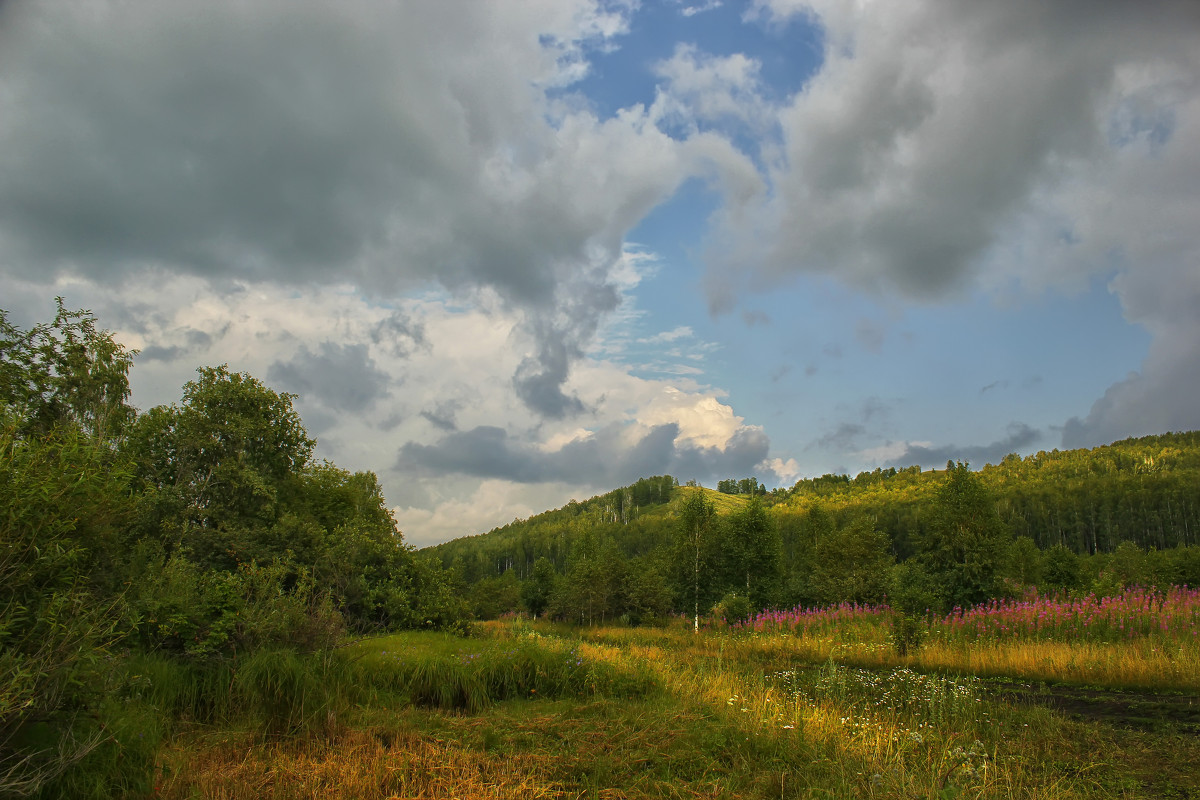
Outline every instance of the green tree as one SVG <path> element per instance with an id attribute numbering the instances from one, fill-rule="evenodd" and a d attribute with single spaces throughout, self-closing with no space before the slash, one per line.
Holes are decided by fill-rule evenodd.
<path id="1" fill-rule="evenodd" d="M 1052 591 L 1069 591 L 1080 587 L 1082 582 L 1082 574 L 1078 556 L 1066 546 L 1059 544 L 1044 552 L 1043 578 L 1046 588 Z"/>
<path id="2" fill-rule="evenodd" d="M 745 505 L 730 516 L 725 527 L 724 552 L 728 588 L 743 594 L 754 607 L 761 609 L 778 595 L 782 553 L 782 545 L 778 529 L 767 512 L 759 496 L 753 494 Z"/>
<path id="3" fill-rule="evenodd" d="M 650 620 L 663 617 L 669 612 L 671 599 L 667 581 L 664 575 L 661 559 L 654 556 L 643 556 L 630 562 L 626 571 L 623 610 L 629 622 L 634 625 Z"/>
<path id="4" fill-rule="evenodd" d="M 18 423 L 18 434 L 47 433 L 59 424 L 72 423 L 85 435 L 97 441 L 106 441 L 118 437 L 133 419 L 135 411 L 128 404 L 129 393 L 128 373 L 135 353 L 116 341 L 110 332 L 98 329 L 94 316 L 87 310 L 69 311 L 59 296 L 54 320 L 23 331 L 11 324 L 5 311 L 0 310 L 0 404 Z"/>
<path id="5" fill-rule="evenodd" d="M 695 487 L 684 502 L 677 531 L 676 548 L 676 560 L 682 585 L 690 590 L 694 616 L 694 631 L 699 632 L 699 615 L 702 587 L 702 573 L 705 573 L 705 598 L 711 604 L 711 588 L 707 585 L 711 576 L 707 574 L 709 569 L 709 552 L 713 543 L 716 526 L 716 505 L 706 497 L 703 489 Z"/>
<path id="6" fill-rule="evenodd" d="M 523 603 L 530 614 L 536 618 L 542 615 L 546 610 L 554 591 L 558 576 L 552 562 L 544 556 L 538 558 L 534 564 L 531 577 L 523 586 L 521 595 Z"/>
<path id="7" fill-rule="evenodd" d="M 98 331 L 89 312 L 66 312 L 60 299 L 55 322 L 21 332 L 0 312 L 0 796 L 30 795 L 78 771 L 89 758 L 114 759 L 122 745 L 104 728 L 111 720 L 103 698 L 112 687 L 114 649 L 127 633 L 118 592 L 123 566 L 119 534 L 132 515 L 128 467 L 113 445 L 129 414 L 127 370 L 132 357 L 108 332 Z M 96 773 L 90 781 L 97 786 L 119 781 L 117 776 Z M 147 767 L 131 749 L 127 765 L 131 771 Z"/>
<path id="8" fill-rule="evenodd" d="M 922 543 L 920 559 L 941 586 L 945 606 L 971 606 L 996 595 L 998 588 L 998 571 L 1004 551 L 1007 533 L 997 511 L 995 501 L 976 474 L 964 463 L 948 462 L 946 478 L 937 491 L 932 515 Z"/>
<path id="9" fill-rule="evenodd" d="M 1041 583 L 1042 577 L 1043 555 L 1032 538 L 1025 536 L 1021 536 L 1014 539 L 1008 546 L 1005 575 L 1022 587 L 1036 586 Z"/>
<path id="10" fill-rule="evenodd" d="M 265 529 L 279 519 L 278 495 L 289 479 L 296 479 L 308 464 L 314 446 L 292 405 L 293 396 L 273 391 L 246 373 L 231 373 L 226 366 L 200 368 L 198 380 L 186 383 L 181 404 L 155 408 L 139 418 L 130 433 L 128 450 L 138 467 L 137 477 L 145 494 L 149 527 L 173 538 L 167 545 L 184 545 L 201 567 L 235 570 L 240 562 L 257 560 L 264 563 L 284 555 L 263 536 Z"/>
<path id="11" fill-rule="evenodd" d="M 848 526 L 823 533 L 815 544 L 810 584 L 818 604 L 829 605 L 843 602 L 862 603 L 881 603 L 887 595 L 890 587 L 893 560 L 887 535 L 875 528 L 873 520 L 867 517 L 861 517 Z"/>

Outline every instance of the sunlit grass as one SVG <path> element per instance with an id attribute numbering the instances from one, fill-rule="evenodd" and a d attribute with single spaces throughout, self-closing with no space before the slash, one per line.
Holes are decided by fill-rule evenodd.
<path id="1" fill-rule="evenodd" d="M 987 676 L 1176 691 L 1196 688 L 1197 651 L 1182 629 L 1111 641 L 1051 641 L 1029 637 L 929 637 L 925 646 L 901 658 L 888 643 L 888 616 L 842 610 L 842 625 L 825 622 L 790 631 L 710 629 L 697 635 L 683 627 L 575 629 L 516 620 L 486 624 L 476 639 L 411 633 L 362 641 L 345 649 L 356 677 L 358 705 L 328 737 L 270 739 L 201 727 L 178 739 L 164 755 L 163 797 L 279 798 L 508 797 L 921 798 L 1146 798 L 1200 791 L 1200 783 L 1187 767 L 1200 759 L 1196 738 L 1165 732 L 1131 732 L 1015 700 Z"/>

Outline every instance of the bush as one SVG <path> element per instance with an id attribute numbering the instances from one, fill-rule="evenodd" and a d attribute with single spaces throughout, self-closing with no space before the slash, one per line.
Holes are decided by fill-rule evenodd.
<path id="1" fill-rule="evenodd" d="M 308 572 L 279 562 L 267 566 L 243 563 L 236 572 L 203 570 L 179 553 L 165 559 L 154 544 L 141 543 L 136 560 L 143 562 L 133 575 L 135 588 L 130 607 L 141 644 L 148 650 L 158 650 L 201 658 L 229 658 L 264 647 L 285 647 L 312 653 L 333 646 L 345 632 L 342 620 L 328 595 L 319 591 Z"/>
<path id="2" fill-rule="evenodd" d="M 918 650 L 922 644 L 928 632 L 928 621 L 923 617 L 895 612 L 892 616 L 892 625 L 889 634 L 890 641 L 898 656 L 905 656 Z"/>
<path id="3" fill-rule="evenodd" d="M 729 593 L 713 608 L 714 614 L 722 617 L 728 625 L 733 625 L 743 623 L 748 620 L 752 612 L 752 608 L 749 600 L 746 596 L 735 593 Z"/>
<path id="4" fill-rule="evenodd" d="M 1045 551 L 1043 573 L 1045 587 L 1052 591 L 1070 591 L 1081 587 L 1081 569 L 1078 556 L 1066 547 L 1060 544 Z"/>

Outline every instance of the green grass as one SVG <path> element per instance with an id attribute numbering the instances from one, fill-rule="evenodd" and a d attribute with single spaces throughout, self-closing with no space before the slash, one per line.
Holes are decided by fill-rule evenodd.
<path id="1" fill-rule="evenodd" d="M 356 705 L 326 737 L 263 738 L 252 730 L 215 726 L 178 738 L 162 757 L 172 777 L 161 789 L 164 798 L 216 797 L 241 798 L 535 797 L 654 798 L 1048 798 L 1181 798 L 1200 795 L 1200 781 L 1189 766 L 1200 761 L 1200 738 L 1168 720 L 1156 727 L 1125 727 L 1119 719 L 1091 719 L 1025 701 L 976 676 L 925 671 L 897 664 L 847 663 L 840 658 L 856 653 L 850 645 L 821 661 L 767 639 L 714 632 L 697 636 L 671 630 L 618 628 L 581 630 L 523 623 L 489 625 L 485 637 L 466 639 L 423 632 L 364 640 L 344 648 Z"/>
<path id="2" fill-rule="evenodd" d="M 622 668 L 588 658 L 579 653 L 579 647 L 565 640 L 530 636 L 513 639 L 463 639 L 446 634 L 407 633 L 360 641 L 348 649 L 348 657 L 355 662 L 358 685 L 419 705 L 476 712 L 502 700 L 597 696 L 636 697 L 652 693 L 657 687 L 651 670 Z"/>

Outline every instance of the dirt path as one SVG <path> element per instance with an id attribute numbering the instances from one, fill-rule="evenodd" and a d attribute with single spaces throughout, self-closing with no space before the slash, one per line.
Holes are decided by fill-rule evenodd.
<path id="1" fill-rule="evenodd" d="M 981 678 L 981 682 L 994 697 L 1010 699 L 1022 703 L 1042 705 L 1078 718 L 1105 722 L 1122 727 L 1149 730 L 1171 728 L 1179 732 L 1200 736 L 1200 694 L 1161 694 L 1055 684 L 1020 682 Z"/>

